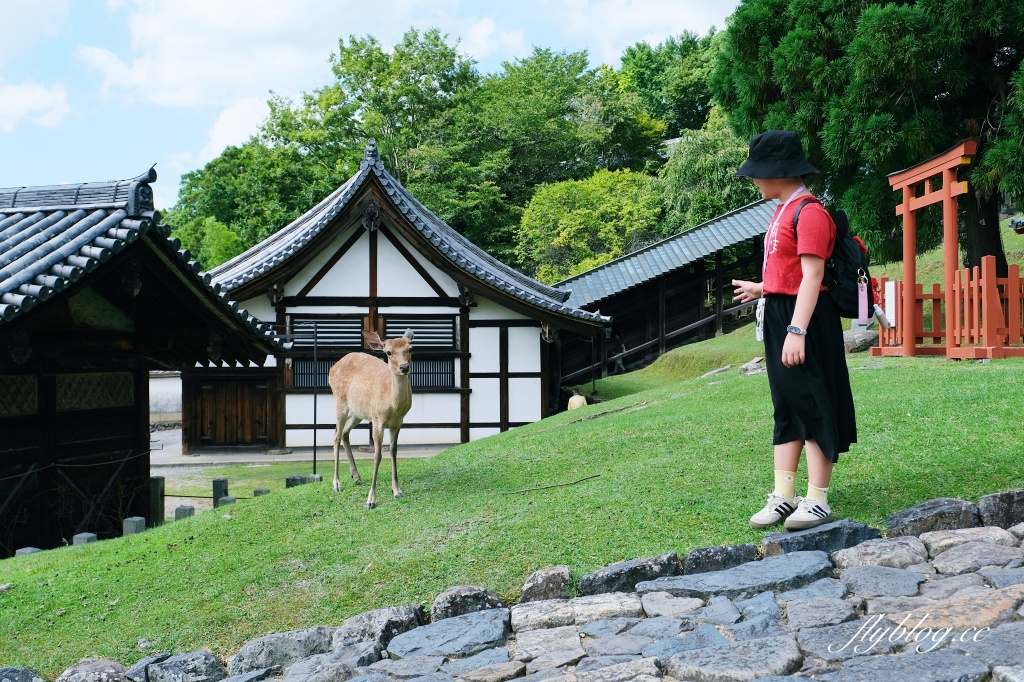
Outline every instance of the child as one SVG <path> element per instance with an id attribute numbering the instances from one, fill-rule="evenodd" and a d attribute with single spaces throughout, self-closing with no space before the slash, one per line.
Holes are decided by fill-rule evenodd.
<path id="1" fill-rule="evenodd" d="M 836 234 L 834 222 L 819 202 L 808 203 L 801 211 L 795 232 L 792 219 L 801 200 L 812 197 L 801 178 L 818 171 L 805 157 L 797 134 L 786 131 L 767 131 L 750 140 L 748 157 L 735 175 L 751 178 L 765 199 L 777 199 L 780 203 L 766 233 L 761 283 L 733 279 L 736 300 L 744 303 L 758 298 L 759 319 L 763 320 L 766 363 L 774 411 L 774 454 L 775 486 L 766 506 L 750 518 L 751 528 L 766 528 L 784 520 L 787 531 L 810 528 L 834 520 L 827 494 L 833 466 L 856 439 L 855 413 L 845 355 L 840 317 L 830 296 L 821 295 L 825 261 L 831 254 Z M 805 498 L 795 496 L 795 477 L 802 449 L 807 452 L 808 490 Z"/>

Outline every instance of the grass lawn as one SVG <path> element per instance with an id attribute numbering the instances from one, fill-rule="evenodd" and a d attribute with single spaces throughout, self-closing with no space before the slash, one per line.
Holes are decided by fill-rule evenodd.
<path id="1" fill-rule="evenodd" d="M 475 583 L 514 601 L 525 578 L 540 568 L 567 563 L 576 577 L 618 560 L 729 543 L 759 542 L 764 534 L 747 528 L 747 517 L 762 506 L 771 483 L 771 410 L 766 375 L 742 377 L 735 370 L 703 379 L 695 377 L 721 364 L 743 362 L 763 352 L 748 327 L 727 336 L 677 350 L 646 370 L 599 383 L 599 392 L 621 397 L 446 451 L 431 459 L 402 460 L 400 475 L 406 498 L 393 501 L 384 482 L 375 511 L 363 509 L 367 489 L 347 483 L 341 494 L 332 493 L 329 481 L 283 490 L 283 477 L 297 472 L 295 464 L 217 469 L 210 476 L 226 475 L 239 495 L 268 482 L 274 493 L 128 537 L 0 561 L 0 666 L 26 666 L 52 679 L 83 657 L 111 658 L 130 665 L 143 656 L 136 642 L 148 638 L 153 652 L 207 649 L 226 659 L 247 640 L 265 634 L 321 624 L 336 625 L 360 611 L 391 605 L 431 602 L 438 593 L 454 585 Z M 1019 457 L 1024 435 L 1019 399 L 1024 391 L 1024 361 L 954 362 L 931 358 L 872 358 L 862 355 L 849 357 L 861 441 L 837 466 L 830 497 L 838 516 L 882 527 L 890 513 L 934 497 L 977 499 L 980 495 L 1024 486 Z M 361 460 L 358 468 L 368 481 L 372 462 Z M 210 494 L 205 483 L 192 494 Z"/>

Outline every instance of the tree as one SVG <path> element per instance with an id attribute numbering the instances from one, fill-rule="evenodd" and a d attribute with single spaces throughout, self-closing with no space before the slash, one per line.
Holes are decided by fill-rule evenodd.
<path id="1" fill-rule="evenodd" d="M 172 230 L 171 236 L 178 238 L 191 253 L 192 257 L 202 265 L 204 270 L 208 270 L 227 261 L 243 252 L 245 248 L 242 239 L 214 217 L 200 217 L 184 223 Z"/>
<path id="2" fill-rule="evenodd" d="M 421 34 L 414 28 L 407 31 L 391 53 L 386 52 L 372 35 L 362 38 L 350 36 L 348 45 L 344 40 L 339 42 L 339 52 L 330 59 L 336 79 L 336 87 L 357 104 L 356 116 L 361 122 L 361 133 L 368 138 L 375 138 L 390 171 L 401 183 L 412 175 L 415 156 L 409 152 L 425 140 L 426 133 L 431 124 L 457 103 L 460 93 L 477 88 L 480 79 L 472 60 L 457 53 L 457 45 L 448 45 L 447 38 L 436 27 Z"/>
<path id="3" fill-rule="evenodd" d="M 616 171 L 601 170 L 585 180 L 571 180 L 548 184 L 539 188 L 524 212 L 517 249 L 520 260 L 531 274 L 541 281 L 552 283 L 607 262 L 660 237 L 658 225 L 661 214 L 661 201 L 656 179 L 626 170 Z"/>
<path id="4" fill-rule="evenodd" d="M 700 129 L 706 121 L 710 108 L 711 95 L 708 84 L 714 65 L 714 56 L 719 44 L 714 27 L 703 37 L 688 31 L 677 37 L 671 37 L 654 47 L 643 41 L 626 48 L 622 56 L 622 77 L 628 90 L 637 94 L 644 109 L 651 117 L 665 123 L 668 137 L 678 137 L 685 129 Z"/>
<path id="5" fill-rule="evenodd" d="M 717 216 L 760 199 L 759 191 L 749 179 L 735 177 L 735 172 L 747 156 L 747 143 L 737 137 L 724 124 L 724 114 L 712 113 L 706 128 L 698 131 L 687 131 L 672 148 L 670 157 L 660 173 L 665 201 L 664 230 L 673 233 L 705 222 Z"/>
<path id="6" fill-rule="evenodd" d="M 478 90 L 462 92 L 458 106 L 434 121 L 427 141 L 411 152 L 417 167 L 406 186 L 436 214 L 487 251 L 505 262 L 517 264 L 516 234 L 523 211 L 539 185 L 589 177 L 600 168 L 623 168 L 644 169 L 655 163 L 665 127 L 645 113 L 636 95 L 623 88 L 617 74 L 609 68 L 590 69 L 586 52 L 565 53 L 537 47 L 528 58 L 504 63 L 501 71 L 484 78 Z"/>
<path id="7" fill-rule="evenodd" d="M 745 138 L 772 127 L 793 130 L 802 136 L 810 159 L 822 170 L 821 193 L 829 202 L 844 207 L 876 258 L 894 259 L 902 254 L 896 237 L 901 229 L 894 212 L 898 198 L 889 188 L 885 176 L 924 161 L 967 137 L 980 140 L 978 160 L 984 169 L 988 152 L 1008 135 L 1003 124 L 1015 87 L 1011 79 L 1024 58 L 1024 4 L 1011 0 L 922 0 L 899 3 L 865 0 L 744 0 L 733 16 L 716 67 L 711 90 L 729 114 L 730 123 Z M 974 183 L 968 198 L 961 199 L 961 218 L 966 231 L 966 260 L 975 265 L 983 254 L 995 255 L 1002 271 L 1007 267 L 998 230 L 997 184 Z"/>

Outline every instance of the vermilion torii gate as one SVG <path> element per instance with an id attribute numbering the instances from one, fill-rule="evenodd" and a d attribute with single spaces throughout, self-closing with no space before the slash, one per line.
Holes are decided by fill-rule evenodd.
<path id="1" fill-rule="evenodd" d="M 977 150 L 977 140 L 966 140 L 940 155 L 911 168 L 888 176 L 892 189 L 903 192 L 903 200 L 895 212 L 903 218 L 903 246 L 904 280 L 889 287 L 882 281 L 888 314 L 895 306 L 894 328 L 880 332 L 879 346 L 871 350 L 872 355 L 899 356 L 944 355 L 948 358 L 991 358 L 1024 355 L 1024 346 L 1019 345 L 1024 337 L 1022 326 L 1022 288 L 1018 265 L 1011 266 L 1007 278 L 997 278 L 994 256 L 983 257 L 981 267 L 958 270 L 958 214 L 957 197 L 968 192 L 967 182 L 957 180 L 958 169 L 969 164 Z M 943 207 L 944 292 L 936 283 L 928 294 L 916 281 L 916 210 L 942 201 Z M 924 329 L 926 301 L 930 305 L 931 329 Z"/>

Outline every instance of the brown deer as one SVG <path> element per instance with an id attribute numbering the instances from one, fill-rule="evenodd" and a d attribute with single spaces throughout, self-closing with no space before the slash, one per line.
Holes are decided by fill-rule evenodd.
<path id="1" fill-rule="evenodd" d="M 392 463 L 392 489 L 395 499 L 403 496 L 397 478 L 397 439 L 405 417 L 411 406 L 412 396 L 410 378 L 412 363 L 412 329 L 407 329 L 403 336 L 384 341 L 374 332 L 363 332 L 364 341 L 371 349 L 386 353 L 387 362 L 365 353 L 350 353 L 333 365 L 329 372 L 329 383 L 336 402 L 336 428 L 334 444 L 335 467 L 333 487 L 336 492 L 341 492 L 339 443 L 343 441 L 352 477 L 357 485 L 363 484 L 356 468 L 350 442 L 350 431 L 363 420 L 370 420 L 374 452 L 374 467 L 366 508 L 373 509 L 376 505 L 375 492 L 378 469 L 382 459 L 383 429 L 388 428 L 391 437 L 390 452 Z"/>

